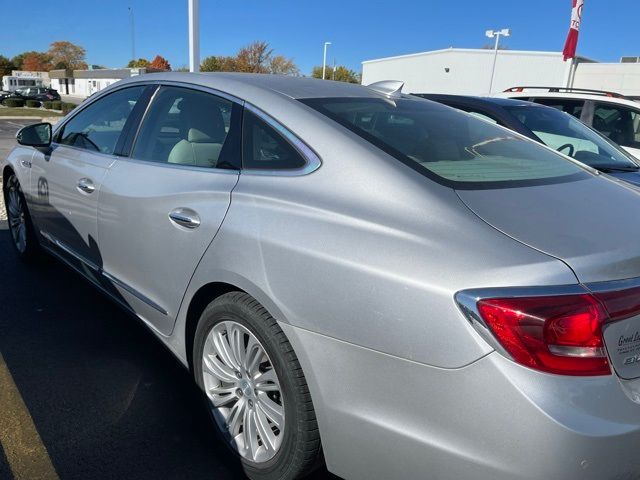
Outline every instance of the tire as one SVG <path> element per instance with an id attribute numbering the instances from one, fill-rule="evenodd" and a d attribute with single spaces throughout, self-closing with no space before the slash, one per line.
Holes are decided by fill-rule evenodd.
<path id="1" fill-rule="evenodd" d="M 11 242 L 20 259 L 26 262 L 38 261 L 41 257 L 41 248 L 37 237 L 33 225 L 26 201 L 19 182 L 15 174 L 11 172 L 3 183 L 3 197 L 7 213 L 7 219 L 11 238 Z"/>
<path id="2" fill-rule="evenodd" d="M 218 298 L 208 305 L 201 316 L 195 334 L 192 362 L 195 379 L 200 389 L 218 435 L 240 460 L 248 477 L 255 480 L 291 480 L 304 477 L 323 464 L 320 436 L 311 398 L 305 378 L 293 348 L 273 317 L 252 297 L 242 292 L 231 292 Z M 232 348 L 228 340 L 233 338 L 236 348 Z M 237 422 L 227 422 L 231 418 L 238 418 Z M 238 362 L 235 357 L 245 358 Z"/>

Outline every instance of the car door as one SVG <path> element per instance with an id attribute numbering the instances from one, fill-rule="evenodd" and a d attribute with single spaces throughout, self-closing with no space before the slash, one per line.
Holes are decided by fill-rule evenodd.
<path id="1" fill-rule="evenodd" d="M 37 151 L 32 162 L 31 189 L 33 199 L 32 214 L 37 229 L 50 248 L 89 275 L 94 275 L 101 265 L 101 256 L 97 242 L 97 202 L 102 181 L 109 167 L 114 163 L 116 147 L 133 110 L 146 87 L 138 86 L 118 90 L 103 97 L 92 103 L 75 115 L 56 132 L 51 150 L 48 154 Z"/>
<path id="2" fill-rule="evenodd" d="M 640 111 L 636 109 L 623 105 L 605 102 L 596 102 L 593 113 L 593 120 L 592 124 L 593 128 L 609 138 L 611 140 L 621 146 L 635 157 L 640 160 Z"/>
<path id="3" fill-rule="evenodd" d="M 98 210 L 99 241 L 104 264 L 104 276 L 110 283 L 109 288 L 147 323 L 163 334 L 170 335 L 184 293 L 199 261 L 221 226 L 231 201 L 231 192 L 239 179 L 240 153 L 241 105 L 227 97 L 205 90 L 165 84 L 158 89 L 141 124 L 130 157 L 117 159 L 103 181 Z"/>

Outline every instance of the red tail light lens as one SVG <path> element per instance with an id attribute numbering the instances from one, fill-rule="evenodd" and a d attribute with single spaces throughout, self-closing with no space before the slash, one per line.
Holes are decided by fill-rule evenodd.
<path id="1" fill-rule="evenodd" d="M 537 297 L 483 299 L 478 301 L 477 306 L 479 313 L 505 350 L 520 364 L 545 372 L 567 375 L 590 376 L 611 374 L 602 335 L 602 324 L 609 318 L 604 308 L 599 301 L 589 294 L 546 296 Z"/>

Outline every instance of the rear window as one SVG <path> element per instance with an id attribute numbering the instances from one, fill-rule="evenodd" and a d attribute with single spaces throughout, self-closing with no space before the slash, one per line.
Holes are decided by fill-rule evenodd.
<path id="1" fill-rule="evenodd" d="M 415 170 L 443 184 L 456 188 L 499 188 L 556 183 L 587 178 L 588 174 L 578 166 L 532 141 L 526 140 L 509 131 L 454 109 L 436 103 L 418 99 L 346 98 L 301 99 L 301 101 L 327 116 Z"/>

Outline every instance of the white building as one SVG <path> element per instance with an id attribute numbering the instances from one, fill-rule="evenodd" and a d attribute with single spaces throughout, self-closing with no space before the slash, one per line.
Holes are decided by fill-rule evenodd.
<path id="1" fill-rule="evenodd" d="M 121 69 L 103 69 L 81 70 L 54 70 L 49 73 L 51 80 L 51 88 L 55 89 L 62 95 L 68 95 L 80 97 L 87 97 L 97 92 L 122 79 L 146 73 L 150 73 L 157 70 L 146 68 L 125 68 Z"/>
<path id="2" fill-rule="evenodd" d="M 494 51 L 485 49 L 450 49 L 441 50 L 363 61 L 362 83 L 366 85 L 380 80 L 401 80 L 405 82 L 404 93 L 442 93 L 480 95 L 488 95 L 494 56 Z M 640 96 L 640 63 L 626 63 L 612 64 L 598 63 L 585 57 L 578 57 L 574 68 L 570 70 L 571 62 L 564 62 L 561 52 L 548 52 L 500 50 L 497 57 L 492 93 L 500 92 L 513 86 L 570 86 L 614 91 L 632 96 Z"/>
<path id="3" fill-rule="evenodd" d="M 2 77 L 2 89 L 6 91 L 13 91 L 19 88 L 36 86 L 34 87 L 45 86 L 49 86 L 49 79 L 48 72 L 12 70 L 11 75 L 6 75 Z"/>

